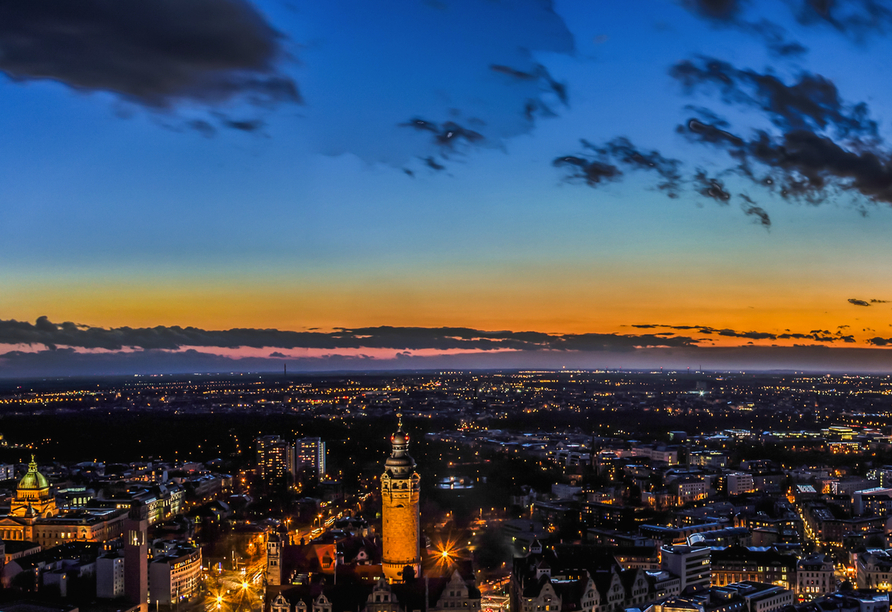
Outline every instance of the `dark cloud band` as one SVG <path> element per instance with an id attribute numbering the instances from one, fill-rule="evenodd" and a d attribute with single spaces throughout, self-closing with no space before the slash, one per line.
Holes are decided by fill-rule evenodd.
<path id="1" fill-rule="evenodd" d="M 280 72 L 276 66 L 282 55 L 280 36 L 247 0 L 130 0 L 123 2 L 112 0 L 36 0 L 32 2 L 3 2 L 0 6 L 0 71 L 15 80 L 49 79 L 85 91 L 106 91 L 150 107 L 169 107 L 183 100 L 213 103 L 241 96 L 254 103 L 299 102 L 301 98 L 294 81 Z"/>
<path id="2" fill-rule="evenodd" d="M 205 330 L 193 327 L 113 328 L 99 328 L 67 322 L 58 324 L 49 321 L 47 317 L 41 317 L 34 323 L 12 320 L 0 321 L 0 344 L 42 345 L 50 348 L 68 347 L 117 351 L 125 348 L 177 350 L 183 347 L 309 349 L 388 349 L 411 350 L 429 349 L 446 350 L 526 350 L 597 351 L 628 350 L 645 347 L 672 347 L 695 346 L 698 341 L 685 337 L 665 337 L 656 335 L 584 334 L 549 334 L 538 332 L 484 331 L 467 328 L 374 327 L 336 330 L 331 332 L 300 332 L 266 329 Z"/>

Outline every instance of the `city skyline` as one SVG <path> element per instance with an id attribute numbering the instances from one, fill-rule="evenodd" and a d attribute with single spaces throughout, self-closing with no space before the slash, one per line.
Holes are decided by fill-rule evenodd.
<path id="1" fill-rule="evenodd" d="M 892 9 L 866 0 L 821 9 L 811 2 L 678 1 L 595 4 L 575 1 L 405 2 L 379 7 L 339 1 L 317 6 L 268 1 L 127 4 L 94 0 L 75 10 L 63 2 L 0 7 L 1 219 L 7 229 L 0 250 L 0 377 L 229 371 L 307 371 L 499 368 L 686 368 L 888 372 L 892 328 L 888 234 L 892 227 L 892 156 L 889 145 L 890 91 L 883 59 L 891 49 Z"/>

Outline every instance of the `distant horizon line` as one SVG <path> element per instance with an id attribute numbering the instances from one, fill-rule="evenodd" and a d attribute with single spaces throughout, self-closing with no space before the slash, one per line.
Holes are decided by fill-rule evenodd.
<path id="1" fill-rule="evenodd" d="M 439 375 L 508 374 L 626 374 L 660 376 L 677 375 L 687 376 L 704 375 L 762 375 L 849 376 L 892 377 L 892 369 L 887 373 L 848 370 L 790 369 L 783 368 L 738 370 L 734 369 L 668 369 L 664 371 L 656 371 L 651 368 L 620 368 L 564 369 L 482 368 L 448 369 L 413 369 L 351 370 L 347 369 L 333 370 L 301 370 L 286 373 L 272 370 L 245 371 L 167 372 L 121 374 L 85 374 L 7 377 L 0 374 L 0 381 L 42 382 L 59 381 L 92 381 L 106 379 L 160 378 L 165 377 L 181 379 L 191 377 L 235 378 L 240 377 L 306 378 L 321 378 L 333 376 L 374 376 Z"/>

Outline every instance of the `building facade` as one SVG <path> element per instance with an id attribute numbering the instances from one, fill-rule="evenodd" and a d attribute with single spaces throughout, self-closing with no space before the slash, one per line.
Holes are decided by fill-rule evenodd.
<path id="1" fill-rule="evenodd" d="M 663 569 L 679 577 L 681 581 L 680 587 L 682 592 L 689 591 L 695 592 L 709 587 L 712 577 L 710 555 L 710 549 L 706 547 L 668 545 L 662 547 L 661 561 Z"/>
<path id="2" fill-rule="evenodd" d="M 261 437 L 256 440 L 256 452 L 257 462 L 260 478 L 265 482 L 287 482 L 289 477 L 293 477 L 295 470 L 295 461 L 294 446 L 275 434 Z"/>
<path id="3" fill-rule="evenodd" d="M 195 594 L 200 586 L 202 557 L 200 548 L 189 546 L 180 546 L 161 557 L 154 559 L 150 566 L 149 573 L 150 603 L 155 602 L 166 605 L 171 605 Z"/>
<path id="4" fill-rule="evenodd" d="M 317 437 L 311 438 L 301 438 L 296 440 L 294 450 L 296 463 L 300 466 L 305 466 L 310 467 L 315 470 L 318 480 L 322 480 L 326 473 L 326 444 L 322 439 Z"/>
<path id="5" fill-rule="evenodd" d="M 381 478 L 382 507 L 383 565 L 385 577 L 392 582 L 403 581 L 405 568 L 411 568 L 415 576 L 420 576 L 421 565 L 420 544 L 420 516 L 419 512 L 420 490 L 420 477 L 415 471 L 415 462 L 408 453 L 409 435 L 402 431 L 401 421 L 399 430 L 391 436 L 392 451 L 385 463 L 385 471 Z"/>
<path id="6" fill-rule="evenodd" d="M 122 535 L 125 510 L 106 508 L 83 508 L 60 513 L 55 502 L 55 497 L 45 476 L 39 472 L 33 455 L 28 470 L 18 485 L 10 506 L 10 514 L 0 517 L 0 539 L 10 541 L 26 541 L 35 542 L 45 548 L 76 541 L 103 542 Z"/>
<path id="7" fill-rule="evenodd" d="M 796 575 L 797 593 L 809 599 L 835 592 L 836 584 L 834 565 L 829 558 L 819 554 L 798 561 Z"/>

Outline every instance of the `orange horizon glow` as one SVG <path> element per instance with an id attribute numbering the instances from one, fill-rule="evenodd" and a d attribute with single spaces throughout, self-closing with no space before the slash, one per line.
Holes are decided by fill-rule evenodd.
<path id="1" fill-rule="evenodd" d="M 283 280 L 263 274 L 211 279 L 198 275 L 161 278 L 117 274 L 44 279 L 10 278 L 0 296 L 0 319 L 32 322 L 45 315 L 54 323 L 70 322 L 103 328 L 173 326 L 218 330 L 245 328 L 299 331 L 368 327 L 464 327 L 486 331 L 533 331 L 554 334 L 606 334 L 639 335 L 674 331 L 660 328 L 644 329 L 633 325 L 685 325 L 774 334 L 809 333 L 814 330 L 855 335 L 856 343 L 816 343 L 823 346 L 866 346 L 866 338 L 892 336 L 889 303 L 860 308 L 847 302 L 851 298 L 886 298 L 884 290 L 889 284 L 883 274 L 867 279 L 850 274 L 830 283 L 827 276 L 834 270 L 804 268 L 793 272 L 768 269 L 727 278 L 722 267 L 691 269 L 658 262 L 644 271 L 619 264 L 606 268 L 576 265 L 552 266 L 538 265 L 469 271 L 441 270 L 409 271 L 402 275 L 306 275 Z M 733 347 L 749 345 L 748 339 L 698 334 L 696 330 L 674 330 L 675 335 L 707 340 L 701 346 Z M 809 340 L 753 340 L 755 346 L 792 346 Z"/>

